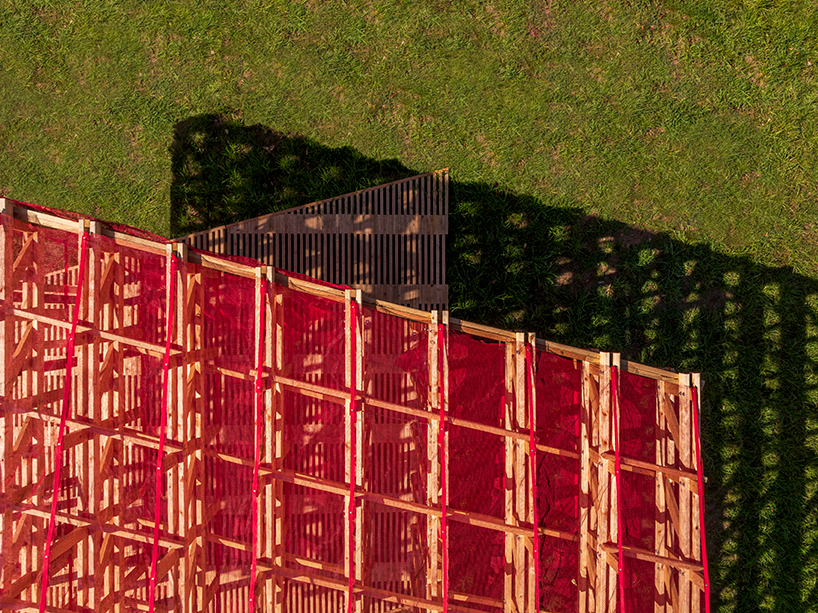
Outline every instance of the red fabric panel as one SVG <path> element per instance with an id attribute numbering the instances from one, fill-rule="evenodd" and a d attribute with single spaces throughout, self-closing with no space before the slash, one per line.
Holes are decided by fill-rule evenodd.
<path id="1" fill-rule="evenodd" d="M 619 412 L 619 455 L 623 458 L 629 457 L 653 463 L 656 461 L 656 381 L 619 370 L 618 386 Z M 618 476 L 619 492 L 618 500 L 621 523 L 619 529 L 619 543 L 624 546 L 638 547 L 651 552 L 655 551 L 655 518 L 656 478 L 629 471 L 621 471 Z M 621 584 L 624 594 L 621 610 L 630 612 L 652 609 L 654 601 L 654 565 L 627 556 L 623 561 Z"/>
<path id="2" fill-rule="evenodd" d="M 503 408 L 505 400 L 505 348 L 503 344 L 486 342 L 458 332 L 449 332 L 449 414 L 453 417 L 498 427 L 504 423 Z M 449 505 L 454 509 L 484 514 L 504 519 L 504 467 L 505 437 L 461 426 L 449 425 Z M 450 578 L 452 591 L 503 600 L 502 562 L 504 537 L 503 533 L 456 522 L 449 522 L 450 536 Z"/>
<path id="3" fill-rule="evenodd" d="M 207 448 L 247 460 L 244 466 L 205 454 L 204 508 L 206 513 L 214 513 L 207 530 L 210 534 L 250 544 L 252 540 L 252 513 L 249 494 L 252 490 L 254 446 L 254 382 L 250 375 L 255 365 L 255 279 L 238 277 L 202 267 L 201 272 L 205 299 L 203 341 L 205 355 L 211 356 L 205 368 L 203 429 Z M 206 542 L 206 564 L 223 574 L 234 571 L 248 572 L 252 563 L 251 552 L 212 542 Z M 247 377 L 242 379 L 217 369 L 232 370 Z"/>
<path id="4" fill-rule="evenodd" d="M 582 366 L 574 361 L 543 351 L 536 351 L 537 357 L 534 384 L 536 399 L 536 422 L 538 443 L 571 452 L 579 453 L 579 430 L 581 406 Z M 577 459 L 540 451 L 537 455 L 538 498 L 537 503 L 539 526 L 576 534 L 579 528 L 579 485 L 580 463 Z M 572 613 L 576 610 L 578 566 L 577 543 L 553 537 L 541 537 L 540 550 L 540 605 L 544 610 Z"/>

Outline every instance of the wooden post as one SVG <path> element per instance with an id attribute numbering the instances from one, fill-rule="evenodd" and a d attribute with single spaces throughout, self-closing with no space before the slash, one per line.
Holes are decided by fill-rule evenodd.
<path id="1" fill-rule="evenodd" d="M 442 449 L 438 452 L 441 459 L 441 502 L 442 508 L 441 531 L 441 578 L 442 582 L 441 595 L 444 613 L 448 612 L 449 590 L 449 541 L 447 521 L 447 510 L 450 486 L 449 471 L 450 460 L 449 455 L 449 433 L 445 421 L 449 413 L 449 311 L 442 311 L 442 318 L 443 334 L 438 344 L 441 368 L 439 383 L 442 391 L 442 406 L 440 410 L 441 418 L 438 423 L 443 432 Z"/>
<path id="2" fill-rule="evenodd" d="M 357 450 L 356 491 L 367 491 L 368 481 L 367 449 L 364 444 L 369 438 L 366 434 L 366 406 L 364 394 L 364 344 L 363 301 L 362 290 L 356 289 L 355 296 L 357 311 L 355 353 L 354 358 L 356 362 L 354 388 L 357 397 L 355 407 L 357 412 L 356 421 L 356 446 Z M 368 585 L 371 574 L 369 547 L 371 528 L 369 520 L 369 506 L 362 498 L 357 505 L 355 528 L 356 548 L 356 582 L 360 585 Z M 370 596 L 362 595 L 356 599 L 356 611 L 360 613 L 371 608 Z"/>
<path id="3" fill-rule="evenodd" d="M 186 399 L 186 386 L 185 351 L 171 360 L 171 368 L 169 404 L 168 439 L 184 444 L 186 432 L 184 403 Z M 168 481 L 168 532 L 183 539 L 185 535 L 185 518 L 188 511 L 184 507 L 186 501 L 184 479 L 186 475 L 185 466 L 186 458 L 183 452 L 172 464 Z M 184 243 L 176 243 L 172 246 L 176 253 L 177 264 L 173 286 L 175 291 L 174 302 L 175 309 L 174 318 L 175 325 L 173 337 L 174 344 L 181 348 L 185 348 L 186 315 L 188 311 L 186 300 L 187 251 L 188 245 Z M 170 571 L 168 585 L 171 606 L 176 610 L 187 611 L 185 595 L 188 584 L 188 574 L 186 566 L 186 557 L 183 553 L 178 561 Z"/>
<path id="4" fill-rule="evenodd" d="M 513 350 L 513 387 L 515 395 L 514 410 L 511 429 L 517 432 L 525 432 L 526 416 L 525 379 L 526 375 L 525 358 L 525 334 L 517 332 Z M 515 438 L 513 442 L 513 488 L 514 496 L 513 509 L 514 525 L 518 525 L 528 519 L 526 497 L 528 480 L 526 476 L 526 456 L 524 442 Z M 519 611 L 526 610 L 526 569 L 527 555 L 525 545 L 526 537 L 515 534 L 513 555 L 514 567 L 514 603 Z"/>
<path id="5" fill-rule="evenodd" d="M 620 488 L 621 480 L 620 453 L 621 431 L 621 415 L 619 398 L 620 394 L 619 376 L 621 363 L 620 354 L 614 352 L 611 357 L 611 366 L 609 370 L 611 379 L 611 405 L 612 443 L 615 453 L 615 476 L 611 480 L 611 517 L 610 540 L 618 544 L 616 582 L 611 602 L 615 603 L 618 595 L 619 610 L 625 610 L 624 593 L 624 570 L 623 549 L 621 541 L 622 536 L 619 532 L 621 521 L 621 493 Z M 609 598 L 611 598 L 611 590 L 609 585 Z M 610 608 L 613 612 L 615 604 Z"/>
<path id="6" fill-rule="evenodd" d="M 268 317 L 268 332 L 273 338 L 267 345 L 268 359 L 273 371 L 273 386 L 268 392 L 266 405 L 272 417 L 267 424 L 269 440 L 273 441 L 272 458 L 272 466 L 274 470 L 283 470 L 285 452 L 284 443 L 284 401 L 283 388 L 277 377 L 284 370 L 283 340 L 284 336 L 283 295 L 276 290 L 275 279 L 275 269 L 269 267 L 268 272 L 269 289 L 272 293 L 268 301 L 269 308 Z M 273 532 L 271 557 L 275 566 L 284 567 L 284 534 L 287 520 L 284 516 L 284 502 L 283 481 L 275 480 L 269 487 L 271 498 L 268 498 L 268 511 L 272 502 L 272 512 L 268 515 L 273 520 Z M 285 583 L 283 577 L 277 576 L 273 579 L 273 597 L 266 599 L 272 603 L 273 613 L 285 613 Z"/>
<path id="7" fill-rule="evenodd" d="M 90 422 L 99 421 L 98 405 L 99 347 L 99 337 L 88 335 L 77 346 L 80 374 L 76 382 L 78 395 L 77 412 L 84 411 L 84 415 Z M 99 435 L 92 434 L 81 444 L 76 452 L 77 460 L 76 473 L 80 479 L 82 494 L 79 498 L 79 511 L 92 516 L 97 512 L 97 502 L 95 466 L 97 457 L 96 452 L 99 447 Z M 83 294 L 81 319 L 88 322 L 97 330 L 99 316 L 98 307 L 99 303 L 98 284 L 100 265 L 100 256 L 98 243 L 102 228 L 100 222 L 91 220 L 88 250 L 86 289 Z M 79 580 L 77 588 L 78 604 L 92 609 L 95 605 L 94 600 L 93 563 L 98 540 L 91 535 L 78 544 L 77 555 L 77 563 Z"/>
<path id="8" fill-rule="evenodd" d="M 589 362 L 583 360 L 582 367 L 581 411 L 580 420 L 580 438 L 578 447 L 580 451 L 579 516 L 578 594 L 579 598 L 578 613 L 586 613 L 595 609 L 594 588 L 596 561 L 595 555 L 589 555 L 591 547 L 590 535 L 593 504 L 591 500 L 590 487 L 593 465 L 590 455 L 591 432 L 593 425 L 592 414 L 596 412 L 592 404 L 592 383 L 591 366 Z M 595 470 L 592 476 L 596 476 Z"/>
<path id="9" fill-rule="evenodd" d="M 362 299 L 361 290 L 345 290 L 345 348 L 345 375 L 346 389 L 353 389 L 355 398 L 351 397 L 345 419 L 346 456 L 345 476 L 352 490 L 353 480 L 355 492 L 361 492 L 364 482 L 364 467 L 363 458 L 365 451 L 363 447 L 364 415 L 363 410 L 364 404 L 359 396 L 363 386 L 363 364 Z M 348 577 L 352 577 L 356 585 L 361 585 L 364 573 L 364 503 L 350 498 L 349 493 L 345 499 L 346 507 L 355 515 L 352 529 L 346 531 L 345 568 Z M 352 609 L 348 606 L 347 610 L 363 611 L 366 606 L 366 598 L 356 592 Z"/>
<path id="10" fill-rule="evenodd" d="M 8 379 L 14 348 L 14 319 L 4 312 L 2 325 L 0 329 L 0 377 L 0 397 L 3 403 L 3 409 L 0 413 L 3 423 L 0 432 L 0 483 L 12 484 L 15 470 L 12 465 L 13 459 L 14 433 L 13 414 L 5 408 L 12 397 L 12 381 Z M 0 234 L 0 274 L 2 274 L 2 286 L 0 286 L 0 298 L 3 309 L 13 307 L 13 204 L 4 198 L 0 198 L 0 209 L 4 216 L 2 220 L 2 234 Z M 12 512 L 7 506 L 0 514 L 0 537 L 3 551 L 10 552 L 14 551 L 14 517 Z M 13 565 L 5 563 L 0 567 L 0 584 L 8 586 L 12 579 L 11 572 Z"/>
<path id="11" fill-rule="evenodd" d="M 531 434 L 529 442 L 528 482 L 530 483 L 527 519 L 534 527 L 530 549 L 532 557 L 528 567 L 528 603 L 527 610 L 538 613 L 539 605 L 539 571 L 540 539 L 539 532 L 537 495 L 538 489 L 537 454 L 536 443 L 537 413 L 535 375 L 536 371 L 536 336 L 533 332 L 527 335 L 526 360 L 527 366 L 525 370 L 526 383 L 524 387 L 528 409 L 525 414 L 528 429 Z"/>
<path id="12" fill-rule="evenodd" d="M 596 538 L 597 552 L 596 585 L 596 613 L 615 612 L 615 599 L 616 595 L 615 574 L 611 572 L 608 556 L 602 545 L 611 540 L 612 494 L 611 461 L 601 456 L 612 449 L 611 432 L 611 416 L 610 373 L 611 357 L 609 353 L 601 352 L 599 356 L 600 363 L 599 370 L 598 451 L 600 457 L 597 480 L 597 494 L 595 498 L 595 504 L 597 511 L 597 531 Z"/>
<path id="13" fill-rule="evenodd" d="M 691 379 L 689 374 L 679 373 L 679 439 L 677 443 L 680 463 L 686 469 L 695 470 L 692 458 L 692 420 L 691 393 L 690 389 Z M 691 507 L 692 501 L 690 483 L 689 479 L 680 479 L 678 504 L 679 510 L 679 523 L 678 527 L 679 541 L 679 548 L 684 559 L 691 560 L 692 548 L 692 526 Z M 687 571 L 682 568 L 679 572 L 679 597 L 675 613 L 691 613 L 691 591 L 692 585 Z"/>
<path id="14" fill-rule="evenodd" d="M 264 448 L 262 462 L 273 470 L 282 469 L 280 458 L 283 444 L 283 421 L 280 416 L 282 405 L 281 393 L 277 379 L 276 359 L 277 349 L 277 341 L 281 336 L 277 334 L 278 298 L 275 282 L 275 270 L 271 267 L 266 267 L 267 293 L 264 306 L 265 312 L 264 369 L 263 414 L 264 418 L 263 431 Z M 282 482 L 268 477 L 263 483 L 261 508 L 264 528 L 261 532 L 260 551 L 262 556 L 277 565 L 283 565 L 283 526 L 279 525 L 283 511 Z M 265 613 L 283 613 L 284 579 L 266 572 L 263 579 L 261 610 Z"/>
<path id="15" fill-rule="evenodd" d="M 440 471 L 440 459 L 438 451 L 437 434 L 439 427 L 440 375 L 438 367 L 440 349 L 438 339 L 439 312 L 432 310 L 428 333 L 428 364 L 429 374 L 428 410 L 432 416 L 429 420 L 427 435 L 428 470 L 427 477 L 427 505 L 434 508 L 439 507 Z M 427 516 L 427 534 L 428 552 L 427 575 L 427 589 L 426 598 L 430 600 L 436 600 L 440 594 L 439 542 L 440 528 L 440 519 L 436 516 Z"/>
<path id="16" fill-rule="evenodd" d="M 258 581 L 258 558 L 263 557 L 265 549 L 264 510 L 265 505 L 264 490 L 260 483 L 259 472 L 261 462 L 270 457 L 263 452 L 267 446 L 265 435 L 264 393 L 265 379 L 264 375 L 266 351 L 265 342 L 268 338 L 266 321 L 268 292 L 266 286 L 267 279 L 266 266 L 260 266 L 256 271 L 254 334 L 254 364 L 256 368 L 254 398 L 254 454 L 253 461 L 254 467 L 252 501 L 252 516 L 254 520 L 252 528 L 252 570 L 250 578 L 249 593 L 250 613 L 255 613 L 268 594 L 265 581 Z"/>
<path id="17" fill-rule="evenodd" d="M 205 536 L 203 500 L 204 476 L 203 430 L 202 423 L 204 408 L 204 372 L 203 353 L 201 344 L 204 332 L 203 310 L 205 305 L 202 274 L 204 270 L 192 273 L 187 262 L 187 246 L 180 245 L 177 286 L 182 299 L 178 302 L 184 306 L 178 329 L 183 352 L 179 377 L 180 409 L 177 414 L 182 438 L 187 443 L 181 468 L 182 473 L 179 483 L 180 513 L 178 526 L 184 541 L 184 551 L 181 557 L 180 580 L 179 588 L 183 611 L 192 612 L 206 609 L 207 579 L 205 561 Z"/>
<path id="18" fill-rule="evenodd" d="M 693 551 L 694 559 L 702 562 L 703 567 L 701 587 L 703 591 L 704 609 L 709 612 L 710 608 L 710 596 L 709 573 L 704 528 L 703 479 L 701 427 L 702 385 L 700 373 L 691 373 L 691 383 L 695 390 L 695 403 L 692 407 L 693 416 L 695 420 L 692 434 L 694 441 L 696 469 L 698 473 L 696 487 L 692 501 L 694 518 Z M 692 609 L 694 613 L 698 613 L 701 608 L 701 598 L 693 598 Z"/>
<path id="19" fill-rule="evenodd" d="M 665 415 L 668 409 L 665 381 L 656 381 L 655 435 L 655 461 L 657 466 L 661 468 L 665 465 L 668 441 L 667 424 Z M 654 496 L 655 504 L 655 528 L 654 532 L 655 554 L 667 558 L 667 506 L 664 487 L 665 481 L 661 473 L 656 473 L 655 478 L 655 492 Z M 666 613 L 668 602 L 668 592 L 666 588 L 668 582 L 668 569 L 666 565 L 657 563 L 655 567 L 654 580 L 654 613 Z"/>

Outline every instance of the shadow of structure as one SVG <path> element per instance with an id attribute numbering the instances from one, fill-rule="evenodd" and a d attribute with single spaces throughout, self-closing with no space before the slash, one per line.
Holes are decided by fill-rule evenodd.
<path id="1" fill-rule="evenodd" d="M 176 124 L 171 149 L 172 184 L 171 189 L 171 235 L 179 236 L 307 204 L 332 196 L 336 196 L 410 177 L 414 173 L 396 160 L 376 161 L 349 147 L 331 148 L 320 145 L 303 136 L 282 134 L 260 125 L 249 126 L 217 114 L 208 114 L 190 118 Z"/>
<path id="2" fill-rule="evenodd" d="M 818 414 L 816 358 L 818 350 L 818 281 L 783 268 L 775 268 L 611 220 L 590 215 L 558 198 L 547 200 L 504 192 L 487 184 L 451 181 L 450 222 L 447 254 L 450 309 L 454 317 L 507 328 L 529 330 L 549 340 L 622 353 L 623 358 L 703 374 L 702 434 L 706 485 L 706 524 L 714 611 L 801 611 L 818 609 Z M 303 137 L 279 134 L 261 126 L 246 126 L 213 114 L 178 123 L 172 148 L 172 227 L 176 235 L 272 212 L 418 174 L 395 161 L 375 161 L 350 148 L 331 149 Z"/>

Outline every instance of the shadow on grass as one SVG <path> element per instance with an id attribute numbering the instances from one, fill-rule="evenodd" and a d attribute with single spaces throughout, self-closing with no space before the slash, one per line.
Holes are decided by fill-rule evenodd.
<path id="1" fill-rule="evenodd" d="M 334 149 L 320 145 L 302 136 L 282 134 L 260 125 L 248 126 L 215 113 L 191 118 L 176 124 L 171 152 L 172 175 L 171 196 L 171 235 L 179 236 L 301 205 L 408 177 L 416 174 L 395 160 L 385 161 L 373 160 L 348 147 Z"/>
<path id="2" fill-rule="evenodd" d="M 538 336 L 573 345 L 621 352 L 623 357 L 654 365 L 704 373 L 703 444 L 706 475 L 707 529 L 714 611 L 803 611 L 818 608 L 815 583 L 818 554 L 818 443 L 816 391 L 816 333 L 818 329 L 818 282 L 783 268 L 772 268 L 615 221 L 587 215 L 568 201 L 546 200 L 506 193 L 486 184 L 451 181 L 450 231 L 447 256 L 451 311 L 455 317 L 503 327 L 536 331 Z M 345 193 L 417 173 L 394 161 L 376 162 L 349 148 L 332 149 L 305 139 L 208 115 L 178 123 L 173 148 L 172 226 L 178 235 Z"/>

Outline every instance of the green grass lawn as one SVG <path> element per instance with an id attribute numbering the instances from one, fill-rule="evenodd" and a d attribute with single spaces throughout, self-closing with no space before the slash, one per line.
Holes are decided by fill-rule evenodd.
<path id="1" fill-rule="evenodd" d="M 710 555 L 715 611 L 818 611 L 818 400 L 816 371 L 818 323 L 818 11 L 812 3 L 724 0 L 677 2 L 354 2 L 28 2 L 0 1 L 0 194 L 84 213 L 170 235 L 216 220 L 225 221 L 342 193 L 411 173 L 449 167 L 453 181 L 449 268 L 453 314 L 468 319 L 534 331 L 546 338 L 609 350 L 652 364 L 704 372 L 704 431 Z"/>

